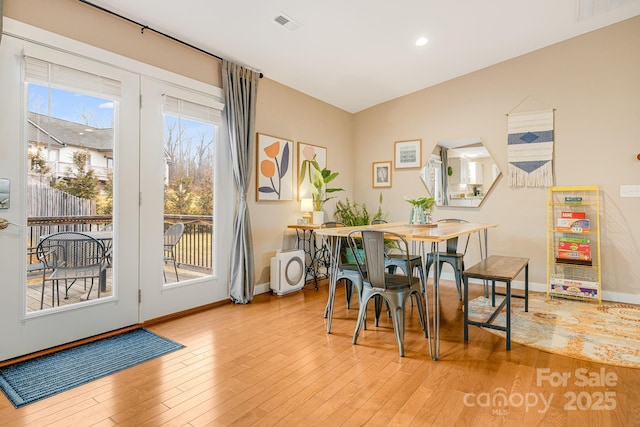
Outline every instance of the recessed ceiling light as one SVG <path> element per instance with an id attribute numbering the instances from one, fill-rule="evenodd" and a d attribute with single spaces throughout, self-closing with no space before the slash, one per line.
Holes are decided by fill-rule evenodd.
<path id="1" fill-rule="evenodd" d="M 428 43 L 428 39 L 424 37 L 421 37 L 417 39 L 415 44 L 419 47 L 426 45 Z"/>

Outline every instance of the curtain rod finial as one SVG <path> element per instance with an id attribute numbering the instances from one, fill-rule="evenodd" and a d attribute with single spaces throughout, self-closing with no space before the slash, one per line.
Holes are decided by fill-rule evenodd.
<path id="1" fill-rule="evenodd" d="M 141 29 L 141 34 L 144 34 L 145 29 L 146 29 L 150 28 L 146 25 L 144 26 L 142 26 Z"/>

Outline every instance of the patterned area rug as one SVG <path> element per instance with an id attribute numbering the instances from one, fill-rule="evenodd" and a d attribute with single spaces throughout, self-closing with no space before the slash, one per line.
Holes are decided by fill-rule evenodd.
<path id="1" fill-rule="evenodd" d="M 183 345 L 159 336 L 145 329 L 137 329 L 129 332 L 70 348 L 22 362 L 0 368 L 0 388 L 6 395 L 16 408 L 26 405 L 122 370 L 182 348 Z"/>
<path id="2" fill-rule="evenodd" d="M 626 304 L 604 303 L 600 308 L 597 303 L 555 298 L 547 302 L 545 294 L 530 293 L 528 313 L 524 312 L 524 299 L 512 299 L 512 342 L 518 343 L 556 354 L 619 366 L 640 368 L 640 307 Z M 490 299 L 479 297 L 469 302 L 469 318 L 475 320 L 485 320 L 493 311 Z M 493 323 L 505 326 L 505 308 Z M 483 328 L 489 332 L 505 337 L 504 332 Z M 496 297 L 496 306 L 503 298 Z"/>

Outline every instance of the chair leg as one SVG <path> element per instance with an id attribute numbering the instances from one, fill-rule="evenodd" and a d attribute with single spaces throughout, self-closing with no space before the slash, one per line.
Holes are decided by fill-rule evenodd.
<path id="1" fill-rule="evenodd" d="M 461 270 L 457 269 L 454 269 L 455 276 L 455 280 L 458 294 L 460 302 L 462 299 L 461 286 L 462 281 L 461 274 Z"/>
<path id="2" fill-rule="evenodd" d="M 425 312 L 421 294 L 420 294 L 416 292 L 411 294 L 411 295 L 415 295 L 419 312 L 419 316 L 424 335 L 426 338 L 428 334 L 427 331 L 427 326 L 425 318 Z"/>
<path id="3" fill-rule="evenodd" d="M 46 282 L 45 273 L 43 272 L 42 284 L 41 297 L 41 310 L 43 309 L 44 295 Z M 52 282 L 52 296 L 53 294 L 53 280 Z"/>
<path id="4" fill-rule="evenodd" d="M 366 318 L 366 313 L 368 302 L 373 295 L 363 296 L 362 304 L 360 304 L 359 310 L 358 317 L 352 341 L 352 344 L 357 344 L 357 339 L 364 323 L 364 319 Z"/>
<path id="5" fill-rule="evenodd" d="M 399 295 L 395 295 L 396 301 L 390 304 L 392 306 L 391 310 L 393 319 L 394 329 L 395 334 L 399 349 L 399 353 L 400 357 L 404 357 L 404 343 L 405 321 L 405 299 L 400 297 Z"/>
<path id="6" fill-rule="evenodd" d="M 353 292 L 353 283 L 348 279 L 344 278 L 342 279 L 343 281 L 345 286 L 345 290 L 346 302 L 347 309 L 350 309 L 350 304 Z"/>
<path id="7" fill-rule="evenodd" d="M 177 267 L 175 259 L 175 256 L 173 259 L 174 269 L 176 277 L 176 281 L 179 282 L 178 271 L 177 272 Z"/>

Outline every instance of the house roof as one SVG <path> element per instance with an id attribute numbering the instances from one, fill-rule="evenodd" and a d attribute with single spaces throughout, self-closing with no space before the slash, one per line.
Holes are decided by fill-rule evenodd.
<path id="1" fill-rule="evenodd" d="M 61 147 L 65 146 L 82 147 L 102 152 L 113 152 L 114 142 L 113 128 L 97 128 L 87 125 L 72 122 L 32 112 L 28 112 L 28 140 L 31 142 L 37 142 L 45 144 L 50 143 L 54 146 Z"/>

